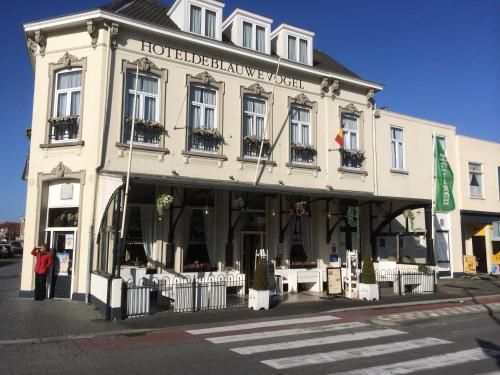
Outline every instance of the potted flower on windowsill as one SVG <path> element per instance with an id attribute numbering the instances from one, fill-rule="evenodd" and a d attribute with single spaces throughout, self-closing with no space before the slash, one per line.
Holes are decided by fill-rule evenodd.
<path id="1" fill-rule="evenodd" d="M 255 310 L 259 310 L 263 309 L 265 310 L 269 309 L 270 296 L 269 283 L 267 276 L 267 272 L 266 265 L 264 261 L 259 259 L 257 261 L 252 288 L 249 289 L 248 307 Z"/>
<path id="2" fill-rule="evenodd" d="M 205 138 L 211 138 L 218 144 L 222 144 L 223 142 L 223 137 L 221 133 L 216 129 L 212 128 L 198 127 L 196 127 L 191 129 L 191 134 L 194 136 Z"/>
<path id="3" fill-rule="evenodd" d="M 376 279 L 374 267 L 371 257 L 368 251 L 365 250 L 363 256 L 363 263 L 362 268 L 361 281 L 358 285 L 358 295 L 360 300 L 379 300 L 379 288 Z"/>
<path id="4" fill-rule="evenodd" d="M 316 149 L 313 145 L 309 144 L 307 144 L 293 143 L 291 146 L 293 150 L 300 151 L 306 151 L 311 153 L 314 154 L 316 153 Z"/>
<path id="5" fill-rule="evenodd" d="M 156 132 L 164 132 L 164 129 L 160 122 L 152 120 L 147 120 L 139 118 L 135 118 L 135 126 L 148 130 Z M 132 118 L 127 118 L 126 120 L 128 124 L 132 125 Z"/>
<path id="6" fill-rule="evenodd" d="M 80 116 L 74 115 L 68 115 L 64 116 L 59 116 L 53 117 L 48 119 L 48 122 L 52 125 L 72 124 L 76 123 L 78 121 L 79 117 Z"/>
<path id="7" fill-rule="evenodd" d="M 339 151 L 341 152 L 342 158 L 342 165 L 347 167 L 360 168 L 365 160 L 366 160 L 366 155 L 365 157 L 364 151 L 352 149 L 340 149 Z"/>

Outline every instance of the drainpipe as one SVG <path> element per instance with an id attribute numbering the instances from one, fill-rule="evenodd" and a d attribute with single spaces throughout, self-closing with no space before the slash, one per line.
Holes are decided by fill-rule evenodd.
<path id="1" fill-rule="evenodd" d="M 90 303 L 90 292 L 91 276 L 93 260 L 93 226 L 92 224 L 89 228 L 88 239 L 88 246 L 87 267 L 86 288 L 85 298 L 85 302 L 88 304 Z"/>
<path id="2" fill-rule="evenodd" d="M 376 129 L 375 118 L 375 114 L 377 110 L 376 103 L 374 103 L 374 107 L 372 110 L 372 143 L 373 163 L 374 185 L 374 196 L 378 196 L 378 184 L 377 165 L 376 142 Z"/>

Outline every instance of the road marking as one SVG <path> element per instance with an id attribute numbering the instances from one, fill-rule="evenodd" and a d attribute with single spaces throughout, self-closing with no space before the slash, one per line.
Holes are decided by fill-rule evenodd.
<path id="1" fill-rule="evenodd" d="M 264 352 L 283 350 L 307 347 L 332 344 L 343 342 L 371 339 L 406 334 L 406 332 L 390 329 L 384 329 L 382 330 L 378 330 L 330 336 L 308 339 L 278 343 L 266 344 L 243 347 L 229 349 L 240 354 L 246 355 Z"/>
<path id="2" fill-rule="evenodd" d="M 281 330 L 261 332 L 217 337 L 207 338 L 207 340 L 215 344 L 221 344 L 234 342 L 255 340 L 269 338 L 299 335 L 321 332 L 327 332 L 365 327 L 369 326 L 368 324 L 359 322 L 349 322 L 347 323 L 340 323 L 336 324 L 319 326 L 308 328 L 287 329 Z"/>
<path id="3" fill-rule="evenodd" d="M 336 320 L 341 319 L 330 315 L 323 316 L 316 316 L 304 318 L 288 319 L 250 323 L 234 325 L 213 327 L 211 328 L 189 330 L 185 332 L 195 335 L 207 334 L 214 333 L 234 331 L 246 330 L 258 328 L 271 327 L 289 325 L 320 322 Z"/>
<path id="4" fill-rule="evenodd" d="M 448 344 L 452 342 L 431 337 L 397 342 L 385 344 L 347 349 L 328 352 L 294 356 L 280 358 L 261 361 L 260 362 L 276 369 L 281 369 L 321 364 L 339 361 L 349 359 L 364 358 L 416 349 L 439 345 Z"/>
<path id="5" fill-rule="evenodd" d="M 491 349 L 476 348 L 457 352 L 423 358 L 386 365 L 377 366 L 333 374 L 336 375 L 370 375 L 374 374 L 381 375 L 388 375 L 407 374 L 419 371 L 432 370 L 449 366 L 454 366 L 463 363 L 482 360 L 490 358 L 500 358 L 500 351 L 491 350 Z"/>

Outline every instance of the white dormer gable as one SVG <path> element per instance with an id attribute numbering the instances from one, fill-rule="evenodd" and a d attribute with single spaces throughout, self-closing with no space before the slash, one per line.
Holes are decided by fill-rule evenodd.
<path id="1" fill-rule="evenodd" d="M 222 21 L 224 4 L 218 1 L 212 0 L 176 0 L 169 10 L 168 15 L 182 31 L 188 32 L 222 41 Z"/>
<path id="2" fill-rule="evenodd" d="M 235 45 L 268 54 L 271 53 L 270 37 L 271 33 L 271 25 L 274 20 L 240 9 L 235 9 L 231 15 L 224 21 L 222 27 L 224 35 L 230 39 Z"/>
<path id="3" fill-rule="evenodd" d="M 314 32 L 309 31 L 285 24 L 281 24 L 277 29 L 273 31 L 271 35 L 272 51 L 283 58 L 300 63 L 312 66 L 313 64 L 313 44 Z"/>

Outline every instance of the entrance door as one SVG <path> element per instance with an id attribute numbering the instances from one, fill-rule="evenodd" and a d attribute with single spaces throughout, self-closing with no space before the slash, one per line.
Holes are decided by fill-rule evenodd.
<path id="1" fill-rule="evenodd" d="M 250 282 L 253 281 L 253 276 L 255 268 L 255 257 L 256 251 L 265 247 L 265 235 L 262 233 L 242 233 L 242 247 L 243 251 L 242 256 L 242 268 L 241 272 L 245 273 L 246 277 L 246 282 L 245 287 L 247 293 L 249 286 Z"/>
<path id="2" fill-rule="evenodd" d="M 51 296 L 55 298 L 70 298 L 71 294 L 72 268 L 76 237 L 76 231 L 53 231 L 52 248 L 54 256 L 54 262 L 52 278 Z"/>
<path id="3" fill-rule="evenodd" d="M 449 245 L 449 231 L 436 231 L 436 243 L 438 263 L 438 268 L 439 276 L 451 276 L 450 260 Z"/>
<path id="4" fill-rule="evenodd" d="M 476 269 L 478 273 L 487 273 L 486 245 L 485 238 L 484 236 L 473 236 L 472 239 L 473 255 L 476 257 L 477 267 Z"/>

